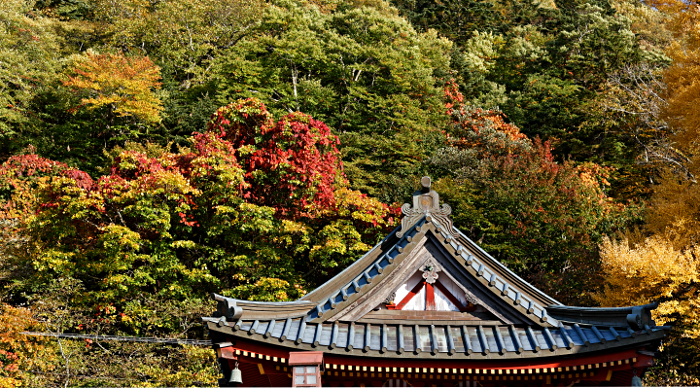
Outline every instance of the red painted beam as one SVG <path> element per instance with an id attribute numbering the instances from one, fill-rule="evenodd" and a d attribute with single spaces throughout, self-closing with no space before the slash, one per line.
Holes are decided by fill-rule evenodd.
<path id="1" fill-rule="evenodd" d="M 425 310 L 428 311 L 436 311 L 435 298 L 434 288 L 433 284 L 429 283 L 426 282 L 426 305 Z"/>

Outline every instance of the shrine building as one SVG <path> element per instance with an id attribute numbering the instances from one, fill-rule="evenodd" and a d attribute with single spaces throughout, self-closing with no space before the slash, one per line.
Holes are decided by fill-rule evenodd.
<path id="1" fill-rule="evenodd" d="M 668 327 L 655 325 L 650 314 L 656 304 L 614 308 L 599 308 L 566 306 L 535 288 L 508 269 L 454 227 L 450 218 L 451 208 L 446 204 L 440 205 L 438 194 L 430 188 L 430 179 L 426 177 L 421 180 L 422 190 L 414 192 L 412 205 L 404 204 L 402 224 L 365 255 L 336 276 L 299 300 L 290 302 L 262 302 L 239 300 L 213 295 L 219 303 L 214 317 L 203 317 L 224 374 L 220 386 L 390 386 L 637 386 L 645 369 L 653 364 L 653 356 Z"/>

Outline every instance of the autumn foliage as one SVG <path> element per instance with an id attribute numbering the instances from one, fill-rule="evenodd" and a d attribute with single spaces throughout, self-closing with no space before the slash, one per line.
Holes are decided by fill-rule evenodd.
<path id="1" fill-rule="evenodd" d="M 160 68 L 147 57 L 127 57 L 121 54 L 100 54 L 89 52 L 78 58 L 74 67 L 63 84 L 81 95 L 81 106 L 73 108 L 77 109 L 83 106 L 90 110 L 107 109 L 109 113 L 119 117 L 133 117 L 148 122 L 160 122 L 160 113 L 163 109 L 162 102 L 155 96 L 153 89 L 161 88 L 160 77 Z"/>
<path id="2" fill-rule="evenodd" d="M 520 152 L 527 148 L 529 142 L 527 136 L 521 132 L 519 128 L 513 124 L 506 122 L 506 116 L 496 108 L 488 109 L 468 106 L 454 79 L 447 82 L 444 91 L 446 103 L 447 113 L 452 119 L 449 132 L 446 134 L 450 145 L 462 149 L 475 149 L 480 151 L 480 158 Z"/>
<path id="3" fill-rule="evenodd" d="M 446 134 L 446 147 L 442 148 L 432 160 L 432 164 L 450 171 L 451 176 L 439 180 L 436 185 L 443 198 L 455 208 L 453 215 L 456 225 L 485 249 L 540 289 L 568 304 L 592 303 L 588 290 L 595 289 L 601 275 L 596 245 L 606 233 L 614 232 L 630 220 L 638 217 L 639 207 L 616 204 L 606 193 L 610 169 L 591 163 L 577 165 L 569 161 L 556 161 L 550 142 L 529 139 L 514 125 L 506 122 L 504 115 L 496 110 L 486 110 L 470 107 L 463 103 L 461 94 L 454 83 L 449 83 L 445 90 L 452 122 Z"/>
<path id="4" fill-rule="evenodd" d="M 0 303 L 0 388 L 14 388 L 26 385 L 23 374 L 34 368 L 45 366 L 51 361 L 41 359 L 50 355 L 46 348 L 46 341 L 30 337 L 21 333 L 36 328 L 37 324 L 29 308 L 14 307 L 5 303 Z"/>
<path id="5" fill-rule="evenodd" d="M 336 148 L 337 140 L 323 123 L 301 114 L 289 115 L 275 122 L 258 100 L 241 100 L 214 113 L 209 131 L 193 135 L 190 147 L 174 152 L 159 147 L 130 145 L 115 152 L 109 174 L 94 179 L 81 171 L 63 166 L 54 174 L 31 181 L 40 193 L 26 220 L 17 220 L 36 253 L 17 260 L 31 260 L 38 282 L 48 276 L 67 276 L 85 281 L 97 277 L 105 280 L 85 289 L 83 303 L 92 304 L 133 297 L 145 291 L 176 299 L 218 290 L 240 297 L 282 300 L 299 297 L 319 279 L 303 274 L 312 271 L 320 277 L 361 254 L 395 223 L 394 214 L 387 206 L 346 188 Z M 25 171 L 50 168 L 54 163 L 30 154 L 13 159 L 3 166 L 4 179 L 12 197 L 21 193 L 12 182 Z"/>
<path id="6" fill-rule="evenodd" d="M 208 126 L 209 130 L 230 141 L 238 150 L 238 158 L 245 171 L 246 186 L 243 190 L 243 197 L 261 205 L 271 206 L 282 216 L 290 215 L 294 217 L 310 214 L 335 205 L 334 192 L 336 182 L 342 182 L 340 154 L 337 148 L 339 141 L 325 124 L 302 113 L 290 113 L 275 123 L 264 105 L 258 99 L 246 99 L 221 108 L 214 114 Z"/>
<path id="7" fill-rule="evenodd" d="M 2 369 L 0 385 L 44 386 L 105 385 L 215 386 L 218 373 L 213 353 L 205 349 L 67 341 L 63 357 L 51 339 L 46 365 L 32 364 L 19 332 L 28 328 L 6 317 L 28 318 L 42 330 L 199 338 L 205 335 L 197 318 L 213 310 L 206 293 L 215 291 L 243 299 L 279 301 L 298 298 L 344 268 L 385 236 L 400 218 L 397 205 L 410 198 L 421 176 L 431 175 L 458 228 L 513 271 L 566 304 L 609 305 L 661 302 L 656 319 L 673 324 L 648 385 L 699 384 L 697 247 L 700 242 L 700 109 L 700 14 L 697 0 L 482 1 L 478 0 L 363 1 L 157 0 L 4 0 L 0 4 L 0 339 Z"/>

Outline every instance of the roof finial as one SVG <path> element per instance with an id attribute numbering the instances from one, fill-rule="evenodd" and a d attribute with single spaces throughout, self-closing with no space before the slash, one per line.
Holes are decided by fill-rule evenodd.
<path id="1" fill-rule="evenodd" d="M 448 217 L 451 213 L 451 207 L 446 204 L 440 206 L 438 193 L 431 189 L 431 177 L 425 176 L 421 178 L 421 189 L 413 193 L 413 206 L 407 203 L 402 206 L 402 212 L 405 216 L 402 220 L 402 228 L 397 234 L 398 237 L 402 237 L 406 231 L 422 218 L 425 217 L 430 221 L 443 228 L 446 233 L 456 236 L 457 232 L 453 228 L 451 219 Z"/>
<path id="2" fill-rule="evenodd" d="M 423 189 L 421 190 L 425 193 L 427 193 L 430 191 L 431 187 L 431 178 L 427 176 L 425 176 L 421 178 L 421 184 Z"/>

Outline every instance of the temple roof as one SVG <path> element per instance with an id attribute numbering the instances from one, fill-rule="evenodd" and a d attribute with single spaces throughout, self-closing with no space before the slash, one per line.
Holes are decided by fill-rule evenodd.
<path id="1" fill-rule="evenodd" d="M 619 327 L 572 324 L 561 324 L 558 328 L 506 325 L 468 325 L 463 322 L 425 321 L 420 324 L 377 324 L 357 322 L 309 323 L 303 318 L 276 320 L 242 320 L 229 325 L 214 318 L 205 318 L 209 330 L 240 338 L 296 350 L 322 350 L 326 353 L 345 355 L 354 350 L 352 356 L 369 357 L 394 357 L 422 359 L 429 357 L 440 359 L 463 359 L 480 360 L 541 358 L 593 352 L 656 342 L 663 337 L 665 327 L 646 327 L 640 330 Z"/>
<path id="2" fill-rule="evenodd" d="M 661 339 L 665 328 L 655 326 L 650 314 L 655 304 L 618 308 L 596 308 L 565 306 L 528 283 L 501 264 L 453 226 L 450 217 L 451 209 L 447 204 L 440 205 L 438 194 L 430 188 L 430 178 L 423 178 L 422 189 L 413 194 L 413 205 L 404 204 L 402 224 L 359 260 L 303 298 L 292 302 L 255 302 L 215 296 L 219 304 L 214 318 L 204 318 L 210 330 L 228 335 L 290 348 L 342 353 L 356 349 L 364 351 L 354 355 L 378 357 L 424 357 L 424 353 L 437 357 L 478 359 L 496 356 L 522 358 L 552 356 L 622 347 Z"/>

